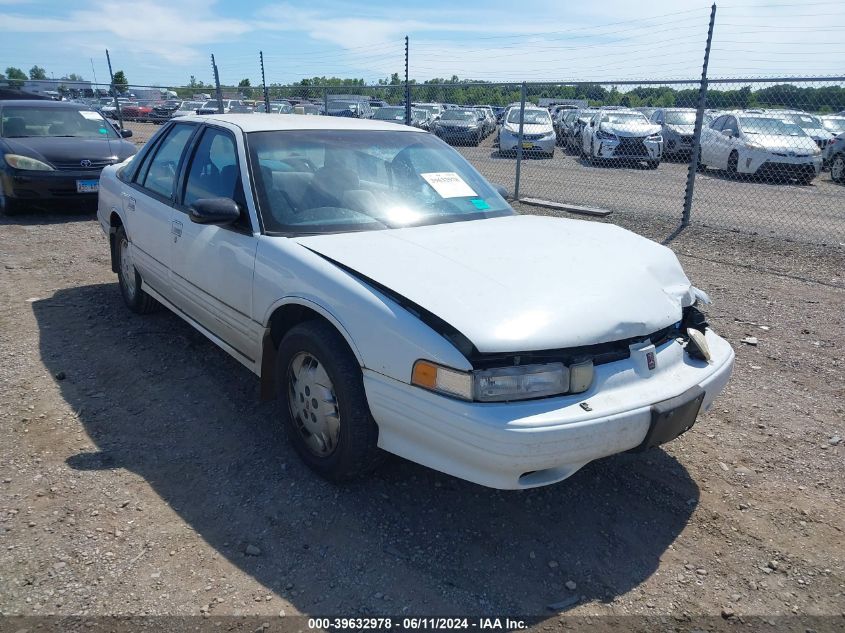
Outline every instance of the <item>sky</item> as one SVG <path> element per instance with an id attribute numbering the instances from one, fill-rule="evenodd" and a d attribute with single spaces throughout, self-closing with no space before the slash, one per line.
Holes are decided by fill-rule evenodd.
<path id="1" fill-rule="evenodd" d="M 186 85 L 192 75 L 208 84 L 213 78 L 209 56 L 214 53 L 223 84 L 231 84 L 248 77 L 253 85 L 261 85 L 258 51 L 264 51 L 267 83 L 288 83 L 315 76 L 356 77 L 371 82 L 404 71 L 404 36 L 410 37 L 410 75 L 419 81 L 438 77 L 503 81 L 601 81 L 651 79 L 692 79 L 700 76 L 711 3 L 698 0 L 651 0 L 647 3 L 621 0 L 461 0 L 357 0 L 261 1 L 167 0 L 0 0 L 0 72 L 10 65 L 27 70 L 37 64 L 57 79 L 74 72 L 89 80 L 109 81 L 105 50 L 109 49 L 114 70 L 123 69 L 132 85 Z M 845 0 L 821 2 L 813 0 L 732 0 L 717 7 L 709 77 L 829 76 L 845 74 Z"/>

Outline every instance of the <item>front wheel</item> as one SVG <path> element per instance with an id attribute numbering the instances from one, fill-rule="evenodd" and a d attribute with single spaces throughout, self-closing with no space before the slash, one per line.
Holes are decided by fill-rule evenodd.
<path id="1" fill-rule="evenodd" d="M 837 154 L 832 160 L 830 164 L 830 174 L 833 181 L 841 184 L 845 183 L 845 155 L 841 154 Z"/>
<path id="2" fill-rule="evenodd" d="M 649 170 L 653 170 L 657 169 L 661 161 L 657 160 L 649 160 L 651 161 L 647 161 L 647 167 Z"/>
<path id="3" fill-rule="evenodd" d="M 154 310 L 157 306 L 157 302 L 141 288 L 141 278 L 134 266 L 132 259 L 129 241 L 124 228 L 120 226 L 115 235 L 115 245 L 118 268 L 118 282 L 125 303 L 129 309 L 138 314 L 146 314 Z"/>
<path id="4" fill-rule="evenodd" d="M 278 348 L 276 371 L 277 390 L 284 402 L 280 412 L 284 426 L 299 456 L 311 469 L 330 481 L 339 482 L 355 478 L 375 468 L 381 462 L 382 452 L 377 448 L 378 428 L 370 412 L 364 390 L 361 368 L 344 339 L 331 324 L 321 321 L 309 321 L 293 327 L 283 338 Z"/>
<path id="5" fill-rule="evenodd" d="M 727 166 L 727 171 L 729 175 L 733 178 L 737 178 L 739 174 L 738 173 L 738 153 L 734 150 L 730 155 L 728 159 Z"/>

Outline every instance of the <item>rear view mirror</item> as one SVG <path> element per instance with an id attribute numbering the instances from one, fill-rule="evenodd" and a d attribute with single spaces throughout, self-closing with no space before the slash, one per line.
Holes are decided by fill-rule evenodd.
<path id="1" fill-rule="evenodd" d="M 237 203 L 233 200 L 229 198 L 204 198 L 196 201 L 188 208 L 189 216 L 192 222 L 200 224 L 208 224 L 223 225 L 230 224 L 240 218 L 240 209 Z"/>

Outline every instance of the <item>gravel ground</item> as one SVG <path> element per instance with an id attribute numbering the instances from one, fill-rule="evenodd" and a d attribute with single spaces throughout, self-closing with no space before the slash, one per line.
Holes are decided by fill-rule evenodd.
<path id="1" fill-rule="evenodd" d="M 744 616 L 827 615 L 840 627 L 845 616 L 845 526 L 843 322 L 845 256 L 841 250 L 693 228 L 670 240 L 692 280 L 713 296 L 709 320 L 737 349 L 736 370 L 725 394 L 689 433 L 669 445 L 642 455 L 624 454 L 590 464 L 561 485 L 510 493 L 485 489 L 393 457 L 370 478 L 338 488 L 319 479 L 299 462 L 276 422 L 277 403 L 259 403 L 256 377 L 166 310 L 141 318 L 123 307 L 99 226 L 88 216 L 29 216 L 0 220 L 0 516 L 0 613 L 25 615 L 200 614 L 221 615 L 513 613 L 555 619 L 557 610 L 573 615 L 662 615 L 679 619 L 707 615 L 732 621 Z M 655 239 L 669 240 L 673 227 L 658 218 L 635 228 Z"/>

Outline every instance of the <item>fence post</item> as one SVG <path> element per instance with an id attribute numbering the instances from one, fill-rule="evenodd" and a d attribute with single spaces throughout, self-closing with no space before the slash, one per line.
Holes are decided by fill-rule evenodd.
<path id="1" fill-rule="evenodd" d="M 522 81 L 520 96 L 520 116 L 518 134 L 518 140 L 516 152 L 516 166 L 515 177 L 514 200 L 519 201 L 520 195 L 521 164 L 523 156 L 523 146 L 524 116 L 526 100 L 526 83 Z"/>
<path id="2" fill-rule="evenodd" d="M 211 55 L 211 60 L 216 89 L 216 98 L 218 105 L 218 113 L 223 115 L 224 111 L 221 88 L 219 78 L 218 70 L 215 61 L 214 54 Z"/>
<path id="3" fill-rule="evenodd" d="M 411 107 L 410 96 L 409 73 L 409 39 L 407 35 L 405 37 L 405 83 L 404 87 L 405 97 L 405 124 L 409 126 L 411 125 Z"/>
<path id="4" fill-rule="evenodd" d="M 324 87 L 323 89 L 324 115 L 328 115 L 328 87 Z"/>
<path id="5" fill-rule="evenodd" d="M 696 117 L 694 129 L 693 146 L 689 163 L 681 226 L 686 227 L 690 222 L 691 210 L 696 174 L 698 169 L 701 144 L 701 134 L 708 87 L 707 72 L 716 12 L 716 6 L 715 1 L 711 8 L 700 86 L 698 98 Z"/>
<path id="6" fill-rule="evenodd" d="M 265 102 L 265 113 L 270 113 L 270 106 L 269 95 L 267 86 L 266 82 L 264 65 L 263 56 L 263 51 L 260 51 L 260 61 L 262 81 L 264 104 Z"/>
<path id="7" fill-rule="evenodd" d="M 123 130 L 123 124 L 122 115 L 118 98 L 118 94 L 114 82 L 114 76 L 111 63 L 108 49 L 106 49 L 106 53 L 108 65 L 111 81 L 111 91 L 114 98 L 115 105 L 117 117 L 118 117 L 119 127 Z"/>

